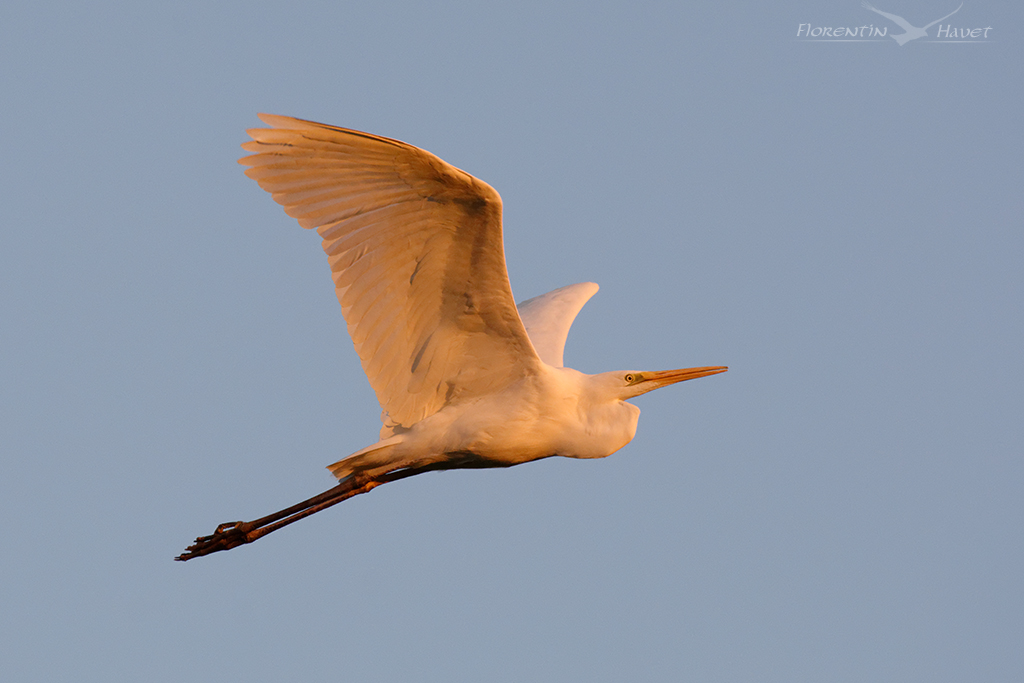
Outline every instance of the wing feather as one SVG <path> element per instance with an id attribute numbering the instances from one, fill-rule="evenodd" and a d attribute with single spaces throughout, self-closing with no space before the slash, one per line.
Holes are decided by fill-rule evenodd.
<path id="1" fill-rule="evenodd" d="M 408 428 L 448 404 L 485 395 L 536 371 L 540 361 L 517 311 L 509 286 L 502 245 L 500 196 L 490 186 L 421 149 L 387 138 L 288 117 L 260 114 L 260 118 L 272 127 L 247 130 L 252 139 L 241 146 L 251 154 L 240 160 L 251 176 L 304 228 L 318 228 L 350 336 L 382 408 L 382 439 Z"/>
<path id="2" fill-rule="evenodd" d="M 555 367 L 562 367 L 564 348 L 570 328 L 575 318 L 584 305 L 599 289 L 598 284 L 587 282 L 563 287 L 520 303 L 518 308 L 522 319 L 537 353 L 544 362 Z"/>

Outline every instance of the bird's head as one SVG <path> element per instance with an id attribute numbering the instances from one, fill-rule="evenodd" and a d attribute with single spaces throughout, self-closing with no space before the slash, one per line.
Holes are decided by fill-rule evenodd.
<path id="1" fill-rule="evenodd" d="M 729 368 L 722 366 L 713 366 L 660 371 L 630 371 L 615 373 L 611 373 L 613 381 L 617 380 L 619 393 L 622 400 L 635 397 L 659 388 L 683 381 L 708 376 L 724 372 Z"/>

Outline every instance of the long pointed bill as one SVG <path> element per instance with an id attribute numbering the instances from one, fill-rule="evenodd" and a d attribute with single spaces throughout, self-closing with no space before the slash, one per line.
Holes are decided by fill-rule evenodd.
<path id="1" fill-rule="evenodd" d="M 717 374 L 727 371 L 729 367 L 721 366 L 712 366 L 652 372 L 646 372 L 640 373 L 641 377 L 636 388 L 642 393 L 683 381 Z"/>

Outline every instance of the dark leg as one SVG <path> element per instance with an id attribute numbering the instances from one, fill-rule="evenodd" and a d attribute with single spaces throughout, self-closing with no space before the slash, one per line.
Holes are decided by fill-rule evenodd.
<path id="1" fill-rule="evenodd" d="M 248 522 L 232 522 L 219 525 L 213 535 L 200 537 L 174 560 L 183 561 L 253 542 L 263 536 L 305 517 L 325 509 L 359 494 L 365 493 L 382 484 L 394 481 L 427 471 L 441 468 L 434 464 L 421 467 L 412 467 L 390 472 L 375 478 L 369 478 L 364 475 L 353 475 L 332 488 L 307 500 L 259 519 Z"/>

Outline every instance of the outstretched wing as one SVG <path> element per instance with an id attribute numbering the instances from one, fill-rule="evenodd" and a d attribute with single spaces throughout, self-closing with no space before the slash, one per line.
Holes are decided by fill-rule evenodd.
<path id="1" fill-rule="evenodd" d="M 355 348 L 382 408 L 382 439 L 404 430 L 450 403 L 493 392 L 536 370 L 539 361 L 514 304 L 503 254 L 500 197 L 492 187 L 425 151 L 396 140 L 288 117 L 260 114 L 260 118 L 274 128 L 247 130 L 252 139 L 241 146 L 253 154 L 240 160 L 249 175 L 305 228 L 317 228 L 328 256 L 338 296 Z"/>
<path id="2" fill-rule="evenodd" d="M 598 284 L 587 282 L 563 287 L 518 304 L 519 312 L 528 334 L 541 360 L 554 367 L 563 367 L 563 352 L 569 330 L 575 318 L 584 305 L 599 289 Z"/>

